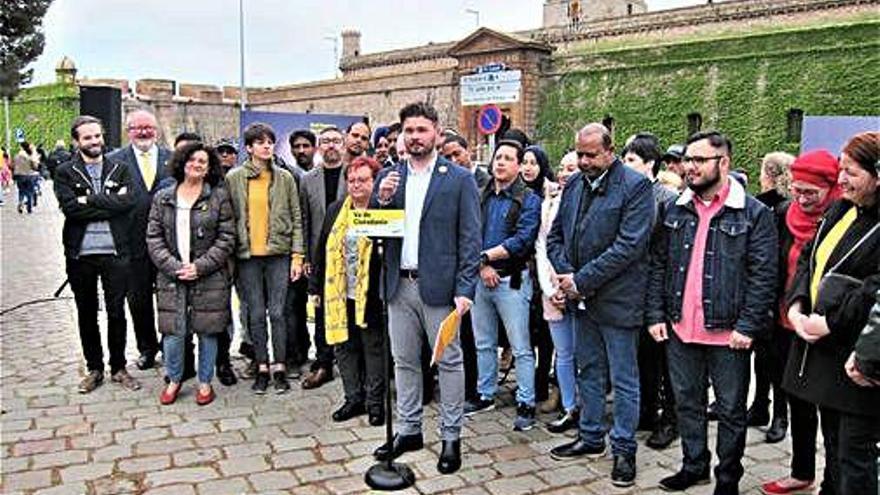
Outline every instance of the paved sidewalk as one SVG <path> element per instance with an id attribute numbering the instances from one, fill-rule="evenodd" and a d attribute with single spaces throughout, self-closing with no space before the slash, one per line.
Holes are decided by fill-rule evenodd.
<path id="1" fill-rule="evenodd" d="M 384 428 L 369 427 L 364 417 L 337 425 L 328 416 L 343 398 L 339 379 L 317 390 L 302 391 L 297 383 L 287 395 L 254 397 L 246 380 L 230 388 L 214 383 L 219 398 L 207 408 L 194 404 L 194 386 L 188 381 L 176 405 L 160 407 L 161 369 L 142 372 L 130 365 L 130 371 L 144 386 L 139 392 L 126 392 L 107 379 L 102 387 L 87 396 L 76 393 L 83 367 L 72 299 L 62 299 L 25 306 L 0 316 L 0 408 L 0 468 L 2 493 L 71 494 L 119 494 L 126 493 L 219 495 L 249 493 L 359 493 L 367 490 L 362 475 L 374 462 L 370 452 L 383 440 Z M 426 409 L 426 449 L 401 458 L 415 470 L 418 482 L 407 493 L 438 493 L 512 495 L 524 493 L 585 494 L 660 493 L 656 481 L 676 471 L 681 461 L 679 443 L 660 453 L 643 446 L 645 434 L 640 433 L 637 486 L 625 491 L 610 485 L 611 460 L 571 462 L 552 461 L 546 451 L 567 439 L 538 428 L 526 433 L 512 432 L 513 410 L 509 387 L 501 398 L 508 406 L 468 421 L 463 434 L 464 467 L 453 475 L 439 476 L 435 468 L 438 446 L 435 406 Z M 65 278 L 61 238 L 62 217 L 46 183 L 41 203 L 32 215 L 17 215 L 11 193 L 0 211 L 0 234 L 2 238 L 2 285 L 0 307 L 4 310 L 30 300 L 50 297 Z M 763 444 L 763 433 L 755 429 L 749 432 L 743 493 L 758 493 L 759 481 L 787 473 L 791 443 Z M 132 331 L 127 338 L 130 362 L 137 358 Z M 710 494 L 711 484 L 686 492 L 692 494 Z M 71 296 L 68 288 L 61 297 Z"/>

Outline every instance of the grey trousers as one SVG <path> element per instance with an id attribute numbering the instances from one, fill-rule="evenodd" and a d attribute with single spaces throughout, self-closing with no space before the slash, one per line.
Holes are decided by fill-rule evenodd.
<path id="1" fill-rule="evenodd" d="M 423 388 L 421 357 L 422 342 L 425 338 L 433 348 L 440 324 L 453 308 L 449 306 L 429 306 L 423 303 L 419 294 L 417 281 L 401 279 L 396 294 L 389 300 L 389 322 L 392 354 L 395 362 L 395 382 L 397 394 L 397 432 L 402 435 L 421 434 L 423 411 L 422 400 Z M 442 440 L 459 440 L 463 419 L 464 393 L 464 375 L 462 354 L 459 335 L 448 345 L 438 365 L 440 389 L 440 431 Z"/>
<path id="2" fill-rule="evenodd" d="M 241 294 L 247 306 L 248 326 L 253 343 L 256 361 L 259 364 L 270 364 L 270 358 L 268 349 L 269 337 L 266 318 L 267 312 L 271 325 L 272 363 L 285 363 L 287 330 L 284 315 L 284 308 L 289 278 L 291 259 L 287 256 L 280 256 L 260 256 L 238 261 L 239 288 L 243 289 Z"/>

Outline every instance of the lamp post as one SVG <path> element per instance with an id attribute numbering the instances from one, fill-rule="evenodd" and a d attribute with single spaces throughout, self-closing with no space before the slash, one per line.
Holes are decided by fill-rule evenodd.
<path id="1" fill-rule="evenodd" d="M 239 0 L 240 40 L 240 111 L 244 112 L 246 108 L 246 98 L 245 75 L 245 63 L 244 18 L 244 0 Z"/>
<path id="2" fill-rule="evenodd" d="M 478 28 L 480 27 L 480 14 L 479 10 L 474 9 L 470 8 L 466 8 L 465 11 L 466 13 L 474 15 L 475 19 L 475 27 Z"/>

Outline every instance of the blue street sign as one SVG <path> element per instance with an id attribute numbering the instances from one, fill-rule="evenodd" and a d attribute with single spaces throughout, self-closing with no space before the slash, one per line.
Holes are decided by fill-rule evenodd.
<path id="1" fill-rule="evenodd" d="M 478 129 L 482 135 L 494 134 L 500 127 L 502 119 L 502 113 L 499 107 L 493 104 L 489 104 L 481 107 L 478 113 Z"/>

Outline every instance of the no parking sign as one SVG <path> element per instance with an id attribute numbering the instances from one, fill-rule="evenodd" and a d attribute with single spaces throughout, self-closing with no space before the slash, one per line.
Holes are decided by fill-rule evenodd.
<path id="1" fill-rule="evenodd" d="M 492 104 L 488 104 L 481 107 L 478 113 L 477 123 L 479 132 L 484 135 L 494 134 L 501 127 L 502 115 L 501 109 L 496 105 Z"/>

